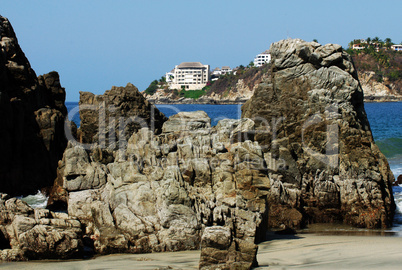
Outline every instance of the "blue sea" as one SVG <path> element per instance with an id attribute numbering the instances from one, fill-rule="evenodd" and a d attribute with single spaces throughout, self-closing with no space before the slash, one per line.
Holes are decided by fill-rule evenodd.
<path id="1" fill-rule="evenodd" d="M 365 108 L 370 124 L 374 139 L 382 152 L 387 158 L 395 178 L 402 174 L 402 102 L 386 102 L 382 103 L 365 103 Z M 216 125 L 219 120 L 227 118 L 232 119 L 239 119 L 241 116 L 241 105 L 212 105 L 190 104 L 181 104 L 179 105 L 157 105 L 157 108 L 168 117 L 182 111 L 193 111 L 202 110 L 206 112 L 211 119 L 211 124 Z M 395 225 L 402 231 L 402 187 L 398 186 L 394 188 L 394 194 L 397 207 L 397 213 L 395 221 Z M 78 106 L 78 102 L 66 102 L 67 109 L 70 111 Z M 79 115 L 75 114 L 72 119 L 79 127 Z"/>
<path id="2" fill-rule="evenodd" d="M 192 104 L 171 104 L 167 105 L 156 105 L 157 108 L 168 117 L 169 117 L 181 111 L 195 111 L 200 110 L 204 111 L 208 114 L 211 119 L 212 126 L 216 125 L 219 120 L 226 119 L 239 119 L 241 116 L 241 105 L 214 105 Z M 66 106 L 69 112 L 78 110 L 78 102 L 66 102 Z M 80 121 L 79 114 L 77 113 L 73 115 L 69 115 L 69 119 L 72 120 L 79 126 Z"/>

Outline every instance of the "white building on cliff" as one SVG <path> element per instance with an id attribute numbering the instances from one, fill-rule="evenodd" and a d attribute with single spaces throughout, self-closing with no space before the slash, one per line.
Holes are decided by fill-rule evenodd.
<path id="1" fill-rule="evenodd" d="M 174 69 L 170 72 L 166 72 L 166 80 L 169 84 L 169 89 L 182 89 L 183 87 L 187 90 L 197 90 L 201 89 L 205 87 L 210 78 L 210 65 L 204 65 L 199 62 L 184 62 L 179 65 L 176 65 Z"/>
<path id="2" fill-rule="evenodd" d="M 254 62 L 253 62 L 255 67 L 259 67 L 265 64 L 265 63 L 269 63 L 271 59 L 271 55 L 268 50 L 264 52 L 260 54 L 259 54 L 254 58 Z"/>

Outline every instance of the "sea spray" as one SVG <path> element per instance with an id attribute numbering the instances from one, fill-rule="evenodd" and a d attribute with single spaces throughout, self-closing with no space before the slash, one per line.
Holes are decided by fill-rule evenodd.
<path id="1" fill-rule="evenodd" d="M 21 200 L 24 201 L 33 208 L 46 208 L 48 197 L 40 191 L 38 189 L 38 192 L 34 195 L 29 195 L 24 197 L 20 197 Z"/>

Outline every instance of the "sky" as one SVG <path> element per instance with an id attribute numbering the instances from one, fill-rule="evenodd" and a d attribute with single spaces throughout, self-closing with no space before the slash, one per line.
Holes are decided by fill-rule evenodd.
<path id="1" fill-rule="evenodd" d="M 335 1 L 319 0 L 284 0 L 280 1 L 260 0 L 204 0 L 200 1 L 188 0 L 57 0 L 43 0 L 39 1 L 25 0 L 0 0 L 0 14 L 10 20 L 21 46 L 37 75 L 55 71 L 59 72 L 62 86 L 66 88 L 66 101 L 79 101 L 79 91 L 88 91 L 97 94 L 102 94 L 113 86 L 124 86 L 129 82 L 137 86 L 140 91 L 144 91 L 153 80 L 159 79 L 181 62 L 200 62 L 214 67 L 247 65 L 258 54 L 268 49 L 271 43 L 288 38 L 299 38 L 309 41 L 317 39 L 320 44 L 335 43 L 347 47 L 349 42 L 354 39 L 371 37 L 390 38 L 396 43 L 402 42 L 402 29 L 399 22 L 402 9 L 402 0 L 339 0 Z"/>

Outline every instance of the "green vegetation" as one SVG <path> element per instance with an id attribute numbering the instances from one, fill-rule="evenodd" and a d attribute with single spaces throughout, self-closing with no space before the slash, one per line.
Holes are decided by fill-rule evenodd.
<path id="1" fill-rule="evenodd" d="M 200 90 L 189 90 L 187 91 L 183 89 L 178 93 L 180 97 L 188 98 L 197 99 L 202 96 L 206 94 L 206 91 L 202 89 Z"/>
<path id="2" fill-rule="evenodd" d="M 159 87 L 159 84 L 157 80 L 153 80 L 155 81 L 152 81 L 148 88 L 145 90 L 145 94 L 146 93 L 150 95 L 153 95 Z"/>
<path id="3" fill-rule="evenodd" d="M 370 49 L 371 48 L 376 50 L 385 49 L 390 49 L 392 45 L 396 44 L 392 42 L 391 38 L 386 38 L 383 40 L 378 37 L 371 38 L 369 37 L 367 39 L 363 39 L 363 40 L 360 39 L 356 39 L 350 42 L 349 43 L 349 50 L 351 50 L 353 49 L 353 45 L 358 44 L 366 49 Z"/>
<path id="4" fill-rule="evenodd" d="M 166 78 L 163 76 L 158 80 L 160 81 L 156 80 L 152 81 L 150 85 L 148 87 L 144 92 L 150 95 L 152 95 L 159 89 L 167 89 L 168 86 L 166 82 Z"/>
<path id="5" fill-rule="evenodd" d="M 402 85 L 402 53 L 390 49 L 394 44 L 390 38 L 386 38 L 383 42 L 378 36 L 373 38 L 367 38 L 364 43 L 360 40 L 355 40 L 349 43 L 349 47 L 347 51 L 352 57 L 357 69 L 362 72 L 367 71 L 371 71 L 375 72 L 375 79 L 379 82 L 385 82 L 387 81 L 398 85 Z M 353 44 L 361 44 L 359 45 L 365 49 L 358 50 L 352 49 Z"/>

